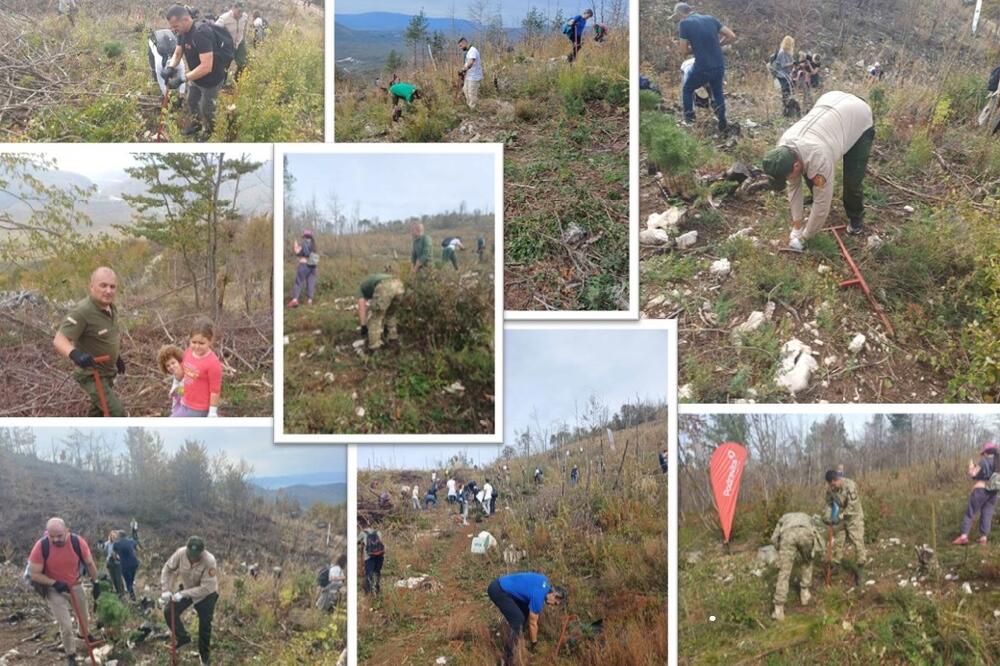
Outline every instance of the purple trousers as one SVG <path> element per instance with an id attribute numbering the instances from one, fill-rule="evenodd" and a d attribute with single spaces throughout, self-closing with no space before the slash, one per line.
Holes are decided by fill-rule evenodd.
<path id="1" fill-rule="evenodd" d="M 306 288 L 306 293 L 309 300 L 313 300 L 316 283 L 316 267 L 301 262 L 298 266 L 292 292 L 292 299 L 298 299 L 304 285 Z"/>
<path id="2" fill-rule="evenodd" d="M 976 514 L 980 514 L 979 529 L 981 536 L 988 536 L 990 531 L 994 512 L 997 501 L 997 493 L 988 491 L 982 488 L 975 488 L 970 494 L 966 513 L 963 519 L 961 533 L 968 535 Z"/>

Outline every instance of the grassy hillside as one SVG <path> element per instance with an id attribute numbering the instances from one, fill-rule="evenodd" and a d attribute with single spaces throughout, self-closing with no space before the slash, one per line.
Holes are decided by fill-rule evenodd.
<path id="1" fill-rule="evenodd" d="M 526 457 L 513 456 L 482 469 L 456 469 L 452 475 L 462 480 L 490 478 L 500 493 L 496 514 L 487 518 L 470 507 L 469 527 L 462 527 L 443 491 L 437 508 L 417 513 L 401 495 L 400 486 L 418 483 L 423 491 L 430 484 L 430 471 L 400 470 L 359 473 L 359 513 L 376 521 L 387 547 L 381 597 L 359 599 L 359 663 L 374 665 L 433 663 L 439 656 L 456 665 L 496 663 L 503 652 L 504 620 L 485 594 L 491 579 L 512 571 L 537 570 L 569 590 L 568 608 L 549 607 L 541 616 L 538 652 L 525 662 L 558 666 L 611 664 L 658 666 L 666 662 L 666 477 L 659 472 L 655 453 L 666 443 L 666 421 L 662 418 L 616 434 L 617 450 L 612 452 L 599 436 L 572 441 L 543 454 Z M 499 543 L 484 556 L 470 553 L 471 538 L 483 530 L 489 531 Z M 397 579 L 429 575 L 431 584 L 414 590 L 395 588 Z M 377 490 L 392 494 L 393 509 L 379 510 L 377 496 L 366 490 L 377 480 Z M 515 563 L 504 562 L 505 549 L 524 550 L 523 559 Z M 569 470 L 575 463 L 581 468 L 581 482 L 574 487 L 569 484 Z M 536 466 L 544 470 L 544 484 L 535 487 L 531 477 Z M 508 464 L 509 476 L 504 480 L 498 465 Z M 602 449 L 606 454 L 603 472 L 599 464 Z"/>
<path id="2" fill-rule="evenodd" d="M 985 24 L 978 40 L 967 34 L 972 9 L 955 0 L 943 11 L 918 2 L 899 0 L 887 3 L 860 2 L 856 11 L 835 4 L 812 2 L 745 8 L 712 1 L 698 8 L 717 15 L 740 36 L 729 55 L 726 85 L 729 121 L 742 127 L 740 139 L 718 138 L 711 113 L 701 109 L 693 130 L 678 130 L 680 61 L 672 44 L 673 25 L 649 21 L 642 36 L 643 72 L 662 88 L 664 97 L 643 93 L 641 219 L 679 205 L 686 211 L 675 234 L 698 231 L 693 247 L 645 246 L 641 254 L 642 310 L 649 316 L 679 318 L 682 398 L 696 402 L 773 401 L 890 402 L 995 401 L 1000 395 L 996 347 L 983 333 L 996 327 L 1000 311 L 996 293 L 1000 282 L 993 260 L 1000 242 L 995 223 L 1000 190 L 1000 147 L 976 126 L 975 119 L 986 98 L 986 79 L 997 58 L 993 24 Z M 838 285 L 852 276 L 830 231 L 812 238 L 804 255 L 785 254 L 791 218 L 786 197 L 722 176 L 734 164 L 750 170 L 750 183 L 759 185 L 761 158 L 793 121 L 780 115 L 780 97 L 763 64 L 785 33 L 797 37 L 796 49 L 819 52 L 824 60 L 822 91 L 843 90 L 865 97 L 875 113 L 876 138 L 865 183 L 867 213 L 865 235 L 844 240 L 895 330 L 891 336 L 860 290 Z M 810 346 L 818 366 L 807 389 L 794 396 L 774 383 L 784 344 L 795 337 Z M 882 82 L 871 83 L 858 61 L 883 63 L 887 74 Z M 829 224 L 846 224 L 838 180 Z M 765 321 L 751 333 L 734 332 L 757 310 Z M 711 275 L 709 266 L 722 258 L 731 262 L 728 276 Z M 848 349 L 857 334 L 867 337 L 860 353 Z"/>
<path id="3" fill-rule="evenodd" d="M 563 61 L 571 46 L 561 35 L 549 37 L 532 48 L 521 42 L 511 52 L 500 55 L 483 50 L 486 77 L 482 84 L 480 106 L 475 112 L 467 109 L 455 71 L 461 66 L 457 55 L 446 55 L 434 68 L 426 67 L 416 71 L 406 65 L 396 72 L 401 80 L 416 83 L 424 96 L 394 124 L 389 96 L 375 88 L 369 75 L 351 76 L 337 69 L 336 137 L 338 141 L 493 142 L 504 143 L 505 308 L 517 310 L 615 310 L 628 307 L 628 34 L 618 30 L 602 45 L 587 41 L 573 66 Z M 406 53 L 404 43 L 395 50 Z M 382 75 L 387 82 L 393 72 Z"/>
<path id="4" fill-rule="evenodd" d="M 53 11 L 54 4 L 22 1 L 5 3 L 0 10 L 0 38 L 12 45 L 1 61 L 0 84 L 12 92 L 0 112 L 0 137 L 7 141 L 59 142 L 154 142 L 162 119 L 168 141 L 182 141 L 179 122 L 186 114 L 172 107 L 161 113 L 162 97 L 149 69 L 147 37 L 151 29 L 167 28 L 162 6 L 125 0 L 81 4 L 75 28 Z M 323 11 L 291 0 L 265 0 L 254 5 L 271 23 L 272 35 L 256 48 L 249 48 L 250 64 L 238 83 L 223 91 L 217 103 L 217 121 L 213 141 L 248 142 L 321 141 L 323 137 Z"/>
<path id="5" fill-rule="evenodd" d="M 285 431 L 299 433 L 490 433 L 494 431 L 495 359 L 494 283 L 492 251 L 487 251 L 481 264 L 474 253 L 475 237 L 484 235 L 489 249 L 494 219 L 490 216 L 445 228 L 430 228 L 436 267 L 418 281 L 410 272 L 409 262 L 412 237 L 405 227 L 340 236 L 318 234 L 317 244 L 323 257 L 317 271 L 316 304 L 285 310 Z M 358 354 L 357 342 L 365 343 L 358 327 L 357 292 L 366 275 L 384 271 L 389 264 L 407 287 L 398 315 L 400 343 L 370 356 Z M 471 249 L 458 252 L 459 271 L 441 263 L 440 239 L 459 235 Z M 290 294 L 296 269 L 294 257 L 287 258 L 284 273 L 284 294 Z"/>
<path id="6" fill-rule="evenodd" d="M 213 623 L 213 662 L 223 664 L 259 661 L 275 664 L 335 664 L 345 645 L 346 615 L 343 605 L 331 615 L 316 610 L 315 571 L 335 557 L 334 549 L 343 549 L 343 535 L 332 545 L 326 544 L 326 525 L 317 523 L 317 516 L 335 516 L 336 509 L 321 510 L 317 507 L 303 515 L 261 500 L 248 500 L 235 510 L 224 493 L 236 490 L 232 482 L 206 506 L 195 504 L 181 508 L 160 501 L 160 510 L 136 503 L 129 482 L 106 472 L 98 473 L 0 450 L 0 611 L 5 620 L 0 627 L 0 652 L 12 659 L 9 650 L 17 650 L 16 663 L 37 666 L 61 662 L 58 632 L 44 601 L 19 581 L 27 554 L 51 515 L 59 515 L 94 547 L 112 529 L 127 529 L 133 515 L 139 519 L 141 544 L 136 590 L 139 601 L 128 606 L 110 657 L 122 665 L 170 663 L 169 631 L 155 602 L 160 594 L 159 573 L 166 558 L 192 534 L 200 534 L 219 563 L 220 598 Z M 159 492 L 164 479 L 172 479 L 177 466 L 173 462 L 160 471 L 160 482 L 146 485 L 150 498 Z M 344 534 L 344 514 L 341 506 L 333 534 Z M 256 579 L 248 575 L 247 564 L 259 564 L 261 573 Z M 187 649 L 180 663 L 198 662 Z M 185 615 L 185 623 L 193 633 L 196 622 Z M 179 498 L 186 492 L 178 487 L 172 493 Z M 102 558 L 96 557 L 100 570 Z"/>
<path id="7" fill-rule="evenodd" d="M 799 605 L 796 568 L 785 610 L 787 619 L 779 624 L 770 619 L 771 601 L 777 570 L 757 560 L 756 548 L 768 544 L 774 523 L 786 511 L 821 512 L 824 486 L 782 486 L 767 500 L 740 503 L 730 552 L 722 551 L 715 514 L 682 513 L 678 537 L 680 550 L 679 637 L 681 664 L 779 663 L 840 662 L 860 664 L 993 664 L 1000 658 L 994 637 L 997 620 L 994 613 L 1000 593 L 995 562 L 996 545 L 956 547 L 949 543 L 957 535 L 968 492 L 964 477 L 965 460 L 949 459 L 938 463 L 852 477 L 859 483 L 865 514 L 867 548 L 872 562 L 861 571 L 861 585 L 855 585 L 852 560 L 848 556 L 845 570 L 834 570 L 827 586 L 825 552 L 814 568 L 811 606 Z M 935 548 L 941 569 L 937 574 L 919 574 L 915 547 L 924 544 Z"/>

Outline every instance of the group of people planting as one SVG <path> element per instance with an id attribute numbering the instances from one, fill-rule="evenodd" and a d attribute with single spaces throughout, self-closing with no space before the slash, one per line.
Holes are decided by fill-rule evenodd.
<path id="1" fill-rule="evenodd" d="M 77 368 L 73 377 L 90 398 L 89 417 L 125 417 L 126 410 L 114 389 L 116 377 L 126 374 L 127 366 L 121 350 L 122 326 L 115 301 L 118 287 L 117 275 L 111 268 L 102 266 L 94 270 L 90 276 L 89 295 L 72 307 L 62 320 L 53 341 L 56 352 L 70 360 Z M 221 398 L 223 366 L 212 348 L 217 337 L 214 323 L 208 318 L 198 316 L 188 327 L 188 348 L 183 350 L 175 345 L 165 345 L 159 351 L 157 360 L 160 370 L 171 378 L 169 415 L 176 417 L 217 417 Z"/>

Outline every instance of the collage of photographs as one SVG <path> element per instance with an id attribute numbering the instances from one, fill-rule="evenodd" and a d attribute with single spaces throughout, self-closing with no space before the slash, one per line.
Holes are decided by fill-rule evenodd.
<path id="1" fill-rule="evenodd" d="M 990 536 L 1000 477 L 1000 3 L 989 0 L 631 0 L 425 0 L 0 0 L 0 524 L 0 666 L 640 666 L 1000 663 L 1000 552 Z"/>

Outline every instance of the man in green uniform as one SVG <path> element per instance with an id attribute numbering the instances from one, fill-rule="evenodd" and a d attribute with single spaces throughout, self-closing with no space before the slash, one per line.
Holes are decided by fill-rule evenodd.
<path id="1" fill-rule="evenodd" d="M 858 565 L 863 566 L 867 560 L 864 538 L 864 515 L 858 488 L 855 482 L 845 477 L 841 470 L 828 470 L 825 476 L 828 487 L 826 495 L 826 503 L 830 511 L 830 520 L 834 527 L 835 541 L 835 548 L 833 556 L 833 563 L 839 565 L 842 559 L 845 546 L 845 537 L 855 548 Z"/>
<path id="2" fill-rule="evenodd" d="M 358 309 L 359 321 L 363 331 L 367 333 L 368 347 L 371 352 L 383 347 L 382 337 L 383 327 L 387 327 L 387 338 L 390 342 L 398 340 L 396 312 L 405 291 L 403 284 L 398 278 L 386 273 L 378 273 L 367 276 L 359 287 Z"/>
<path id="3" fill-rule="evenodd" d="M 413 239 L 412 243 L 411 258 L 412 269 L 417 272 L 427 268 L 431 265 L 431 237 L 425 234 L 423 224 L 417 223 L 412 226 L 412 233 Z"/>
<path id="4" fill-rule="evenodd" d="M 125 374 L 125 364 L 120 354 L 120 338 L 117 313 L 114 303 L 117 287 L 117 276 L 111 268 L 99 267 L 91 274 L 88 297 L 76 304 L 62 321 L 53 341 L 56 351 L 77 365 L 75 379 L 90 397 L 91 405 L 88 416 L 104 416 L 92 370 L 96 369 L 101 379 L 110 417 L 124 417 L 125 413 L 121 403 L 113 390 L 114 380 L 117 374 Z M 97 364 L 95 357 L 109 356 L 109 360 Z"/>
<path id="5" fill-rule="evenodd" d="M 820 530 L 823 521 L 817 516 L 811 517 L 804 512 L 785 513 L 779 520 L 771 536 L 771 542 L 777 550 L 776 564 L 779 570 L 773 598 L 774 608 L 772 618 L 779 621 L 785 620 L 784 607 L 787 598 L 790 577 L 797 558 L 801 562 L 800 573 L 800 597 L 802 605 L 807 605 L 812 597 L 809 591 L 812 580 L 813 561 L 822 553 L 823 548 Z"/>

